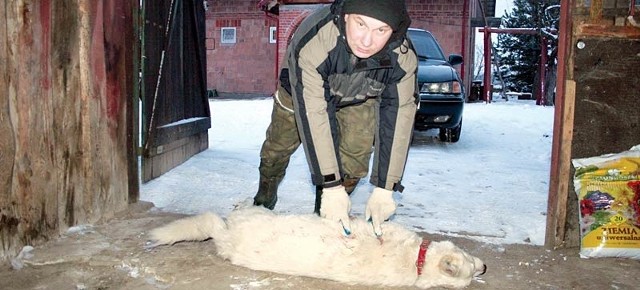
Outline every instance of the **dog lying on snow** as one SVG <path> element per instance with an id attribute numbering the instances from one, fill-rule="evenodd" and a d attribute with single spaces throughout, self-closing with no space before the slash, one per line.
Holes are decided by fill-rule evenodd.
<path id="1" fill-rule="evenodd" d="M 352 284 L 391 286 L 414 286 L 425 288 L 440 286 L 444 287 L 459 288 L 469 285 L 472 279 L 486 271 L 486 267 L 481 260 L 468 254 L 448 241 L 430 242 L 421 238 L 415 233 L 393 222 L 387 222 L 382 225 L 383 236 L 380 240 L 373 234 L 372 225 L 362 219 L 352 219 L 351 224 L 352 235 L 346 236 L 340 234 L 342 230 L 338 223 L 312 215 L 278 215 L 262 207 L 253 206 L 233 211 L 225 221 L 220 216 L 210 213 L 184 218 L 150 231 L 150 247 L 173 244 L 182 241 L 199 241 L 212 238 L 215 243 L 218 255 L 234 264 L 257 270 L 326 279 Z"/>

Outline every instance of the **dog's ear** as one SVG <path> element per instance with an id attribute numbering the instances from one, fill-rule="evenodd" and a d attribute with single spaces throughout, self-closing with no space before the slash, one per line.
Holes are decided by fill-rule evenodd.
<path id="1" fill-rule="evenodd" d="M 454 256 L 450 255 L 445 255 L 440 259 L 439 266 L 440 271 L 451 277 L 457 277 L 459 273 L 459 268 L 458 261 Z"/>

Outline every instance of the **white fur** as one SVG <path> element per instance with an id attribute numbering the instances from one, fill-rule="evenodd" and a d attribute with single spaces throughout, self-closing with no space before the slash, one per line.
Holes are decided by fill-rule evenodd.
<path id="1" fill-rule="evenodd" d="M 150 239 L 155 242 L 154 246 L 182 241 L 197 241 L 213 238 L 219 255 L 234 264 L 254 269 L 286 274 L 328 279 L 353 284 L 392 286 L 416 286 L 422 288 L 440 286 L 458 288 L 467 286 L 475 276 L 483 274 L 485 267 L 481 260 L 466 253 L 448 241 L 432 242 L 428 248 L 422 273 L 419 277 L 415 265 L 422 240 L 417 234 L 404 228 L 394 222 L 387 222 L 382 225 L 383 237 L 381 241 L 374 236 L 371 224 L 362 219 L 351 219 L 352 234 L 348 237 L 341 234 L 343 232 L 339 223 L 312 215 L 278 215 L 261 207 L 250 207 L 233 211 L 225 221 L 217 215 L 209 213 L 178 220 L 150 232 Z"/>

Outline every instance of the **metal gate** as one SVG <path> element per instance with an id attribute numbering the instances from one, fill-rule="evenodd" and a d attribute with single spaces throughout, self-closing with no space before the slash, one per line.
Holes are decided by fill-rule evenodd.
<path id="1" fill-rule="evenodd" d="M 192 156 L 208 148 L 208 130 L 211 126 L 210 112 L 206 89 L 205 20 L 203 1 L 193 0 L 153 0 L 143 1 L 142 17 L 143 21 L 141 75 L 142 124 L 141 128 L 142 182 L 146 182 L 159 176 L 187 160 Z"/>

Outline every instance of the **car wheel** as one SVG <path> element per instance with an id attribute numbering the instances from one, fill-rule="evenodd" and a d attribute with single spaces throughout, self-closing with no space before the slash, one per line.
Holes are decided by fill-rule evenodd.
<path id="1" fill-rule="evenodd" d="M 461 132 L 462 122 L 459 122 L 461 123 L 457 126 L 453 128 L 440 128 L 439 131 L 439 139 L 443 142 L 447 142 L 454 143 L 459 141 Z"/>

